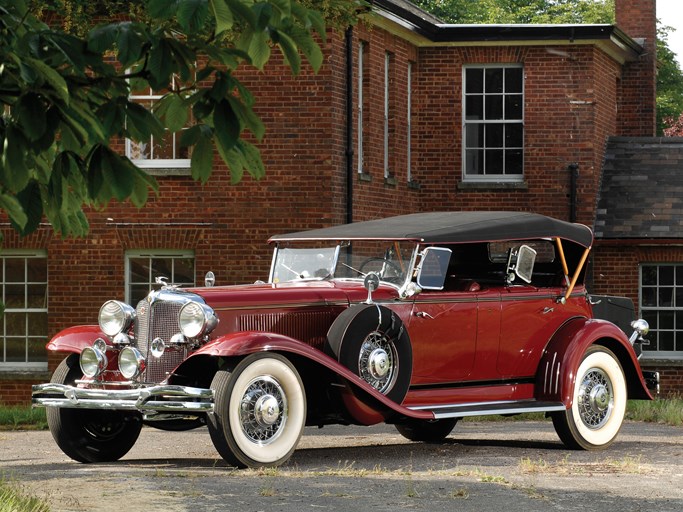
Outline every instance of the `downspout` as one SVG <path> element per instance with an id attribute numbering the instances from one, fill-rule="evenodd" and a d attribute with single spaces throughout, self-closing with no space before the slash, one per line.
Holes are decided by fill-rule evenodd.
<path id="1" fill-rule="evenodd" d="M 571 163 L 568 167 L 570 175 L 569 198 L 569 221 L 573 223 L 577 221 L 577 186 L 579 171 L 579 165 L 576 163 Z"/>
<path id="2" fill-rule="evenodd" d="M 353 27 L 349 26 L 345 32 L 346 58 L 346 182 L 346 223 L 353 223 L 353 195 L 354 173 L 354 160 L 353 137 L 354 136 L 353 123 Z"/>

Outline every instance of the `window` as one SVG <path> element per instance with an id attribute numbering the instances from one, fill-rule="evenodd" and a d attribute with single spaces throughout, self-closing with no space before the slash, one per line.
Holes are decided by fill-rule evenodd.
<path id="1" fill-rule="evenodd" d="M 639 299 L 641 315 L 650 324 L 650 331 L 646 338 L 650 341 L 650 345 L 643 347 L 643 358 L 650 357 L 673 359 L 683 359 L 683 265 L 665 264 L 642 264 L 640 271 L 640 295 Z"/>
<path id="2" fill-rule="evenodd" d="M 464 110 L 463 123 L 464 150 L 463 155 L 463 180 L 468 181 L 523 181 L 523 68 L 519 65 L 497 65 L 495 66 L 467 66 L 463 69 L 464 91 L 463 106 Z"/>
<path id="3" fill-rule="evenodd" d="M 406 128 L 407 132 L 407 141 L 406 145 L 407 155 L 407 180 L 409 184 L 413 181 L 412 176 L 411 156 L 412 156 L 411 138 L 412 134 L 412 86 L 413 62 L 409 62 L 407 72 L 407 124 Z"/>
<path id="4" fill-rule="evenodd" d="M 5 309 L 0 321 L 0 369 L 7 370 L 17 369 L 24 370 L 28 369 L 43 370 L 47 368 L 47 353 L 45 346 L 48 340 L 47 277 L 47 259 L 45 251 L 35 252 L 5 250 L 0 257 L 0 278 L 2 286 L 2 299 Z"/>
<path id="5" fill-rule="evenodd" d="M 126 302 L 134 306 L 149 293 L 150 289 L 159 289 L 161 285 L 156 283 L 156 277 L 167 277 L 167 283 L 179 286 L 195 286 L 195 276 L 194 253 L 189 251 L 154 250 L 156 251 L 130 251 L 126 253 Z"/>
<path id="6" fill-rule="evenodd" d="M 147 168 L 189 168 L 191 164 L 189 147 L 180 147 L 181 132 L 174 133 L 168 132 L 159 140 L 151 136 L 148 141 L 135 142 L 130 139 L 126 140 L 126 154 L 137 166 Z M 136 91 L 131 95 L 131 100 L 141 104 L 148 109 L 153 109 L 155 105 L 168 91 L 160 91 L 156 92 L 151 89 Z M 191 118 L 188 124 L 192 123 Z"/>
<path id="7" fill-rule="evenodd" d="M 366 125 L 365 119 L 366 113 L 364 102 L 366 101 L 365 94 L 365 82 L 369 79 L 368 66 L 368 43 L 361 41 L 359 46 L 358 61 L 358 93 L 357 116 L 357 169 L 359 174 L 366 172 L 365 163 L 364 129 Z"/>

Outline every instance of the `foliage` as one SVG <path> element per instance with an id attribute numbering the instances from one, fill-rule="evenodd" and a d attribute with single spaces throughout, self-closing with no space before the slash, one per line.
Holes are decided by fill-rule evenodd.
<path id="1" fill-rule="evenodd" d="M 48 504 L 38 498 L 28 495 L 19 485 L 9 481 L 8 482 L 3 476 L 0 480 L 0 512 L 49 512 L 50 508 Z"/>
<path id="2" fill-rule="evenodd" d="M 516 23 L 520 24 L 531 23 L 539 24 L 552 23 L 556 24 L 565 23 L 614 23 L 614 0 L 479 0 L 475 2 L 468 0 L 413 0 L 415 4 L 446 22 L 462 24 L 507 24 Z"/>
<path id="3" fill-rule="evenodd" d="M 47 423 L 46 410 L 43 408 L 33 408 L 30 406 L 0 406 L 0 431 L 5 430 L 43 430 L 47 429 Z"/>
<path id="4" fill-rule="evenodd" d="M 259 179 L 265 171 L 258 149 L 244 137 L 262 138 L 265 127 L 253 110 L 255 99 L 232 72 L 242 64 L 262 70 L 277 47 L 294 74 L 300 72 L 304 58 L 316 72 L 324 61 L 318 41 L 325 41 L 326 29 L 321 12 L 309 7 L 317 2 L 293 0 L 148 0 L 142 2 L 65 0 L 48 0 L 29 5 L 23 0 L 0 0 L 0 207 L 7 212 L 14 228 L 24 236 L 36 230 L 43 214 L 61 236 L 84 236 L 89 229 L 83 207 L 104 208 L 111 200 L 128 201 L 139 207 L 146 203 L 150 189 L 158 190 L 155 180 L 110 146 L 110 141 L 128 139 L 141 142 L 163 137 L 166 131 L 181 133 L 180 144 L 191 149 L 191 176 L 204 184 L 211 175 L 214 147 L 228 167 L 234 184 L 241 180 L 245 171 Z M 132 90 L 169 90 L 151 111 L 128 99 Z M 328 0 L 324 3 L 332 14 L 352 16 L 359 4 L 354 1 Z M 124 20 L 93 26 L 98 17 Z M 123 17 L 106 17 L 113 12 L 123 11 Z M 190 110 L 195 123 L 187 129 Z M 57 21 L 47 25 L 40 16 Z M 90 28 L 81 35 L 79 27 Z"/>
<path id="5" fill-rule="evenodd" d="M 660 27 L 658 29 L 657 52 L 658 67 L 657 80 L 657 134 L 667 136 L 683 136 L 683 74 L 675 55 L 668 46 L 668 34 L 675 29 L 671 27 Z"/>

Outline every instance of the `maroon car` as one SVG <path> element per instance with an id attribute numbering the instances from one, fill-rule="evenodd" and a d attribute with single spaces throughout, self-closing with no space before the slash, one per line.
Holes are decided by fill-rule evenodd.
<path id="1" fill-rule="evenodd" d="M 100 307 L 99 324 L 68 328 L 51 339 L 47 349 L 65 354 L 50 383 L 33 386 L 33 404 L 46 407 L 50 429 L 58 445 L 70 457 L 83 463 L 120 459 L 135 443 L 143 425 L 176 430 L 207 426 L 217 451 L 230 464 L 241 467 L 280 465 L 291 457 L 306 425 L 392 423 L 405 438 L 434 443 L 448 436 L 460 417 L 543 411 L 550 416 L 561 440 L 570 448 L 603 449 L 615 439 L 623 421 L 627 398 L 650 400 L 659 376 L 642 372 L 637 357 L 648 325 L 642 320 L 633 321 L 630 339 L 614 322 L 595 318 L 592 305 L 607 298 L 588 295 L 583 281 L 593 237 L 590 228 L 530 213 L 504 212 L 437 212 L 401 216 L 273 237 L 274 251 L 269 281 L 239 286 L 212 287 L 210 275 L 205 288 L 182 289 L 165 283 L 134 306 L 112 300 Z"/>

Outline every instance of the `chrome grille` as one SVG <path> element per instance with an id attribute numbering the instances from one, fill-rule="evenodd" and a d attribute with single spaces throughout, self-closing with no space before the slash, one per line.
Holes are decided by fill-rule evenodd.
<path id="1" fill-rule="evenodd" d="M 168 343 L 172 336 L 179 332 L 178 321 L 178 312 L 183 305 L 191 299 L 185 297 L 184 300 L 157 300 L 150 303 L 145 299 L 139 302 L 136 309 L 137 320 L 135 328 L 135 338 L 138 349 L 146 359 L 147 366 L 145 371 L 141 377 L 144 382 L 157 383 L 164 381 L 170 372 L 178 366 L 185 358 L 186 354 L 184 349 L 168 348 Z M 157 337 L 162 339 L 166 344 L 167 348 L 161 358 L 154 357 L 150 352 L 151 342 Z"/>
<path id="2" fill-rule="evenodd" d="M 302 341 L 317 348 L 322 348 L 326 338 L 327 332 L 334 318 L 330 310 L 324 311 L 292 312 L 246 315 L 240 316 L 239 329 L 243 331 L 257 331 L 277 333 Z"/>

